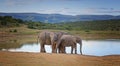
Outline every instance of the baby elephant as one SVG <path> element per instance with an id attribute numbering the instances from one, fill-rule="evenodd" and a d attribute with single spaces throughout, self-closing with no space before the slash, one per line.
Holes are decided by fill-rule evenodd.
<path id="1" fill-rule="evenodd" d="M 81 44 L 80 45 L 80 52 L 82 55 L 82 50 L 81 52 L 82 47 L 82 43 L 81 39 L 77 36 L 67 35 L 63 35 L 58 42 L 56 48 L 60 49 L 59 50 L 59 53 L 66 53 L 65 48 L 66 47 L 71 46 L 71 54 L 73 54 L 73 48 L 75 50 L 75 54 L 77 54 L 77 43 Z"/>
<path id="2" fill-rule="evenodd" d="M 71 46 L 71 52 L 73 55 L 73 47 L 75 49 L 75 55 L 77 53 L 76 50 L 77 51 L 76 47 L 76 43 L 77 43 L 75 39 L 75 37 L 74 39 L 72 35 L 63 35 L 58 42 L 57 47 L 58 48 L 60 53 L 67 53 L 65 51 L 65 47 Z"/>

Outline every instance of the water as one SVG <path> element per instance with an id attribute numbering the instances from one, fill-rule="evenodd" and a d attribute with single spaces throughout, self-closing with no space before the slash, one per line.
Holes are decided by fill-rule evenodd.
<path id="1" fill-rule="evenodd" d="M 110 55 L 114 55 L 115 54 L 120 55 L 120 40 L 106 39 L 108 40 L 83 40 L 83 42 L 82 51 L 84 55 L 90 55 L 99 56 Z M 32 43 L 27 43 L 20 46 L 21 47 L 14 48 L 10 48 L 8 49 L 4 48 L 0 49 L 3 51 L 18 52 L 33 52 L 37 53 L 35 52 L 39 53 L 40 51 L 40 44 Z M 47 45 L 45 47 L 47 53 L 51 53 L 51 46 Z M 71 47 L 66 47 L 66 52 L 69 53 L 71 52 Z M 78 43 L 77 46 L 77 53 L 80 54 L 79 48 L 80 50 L 79 46 L 80 47 Z"/>

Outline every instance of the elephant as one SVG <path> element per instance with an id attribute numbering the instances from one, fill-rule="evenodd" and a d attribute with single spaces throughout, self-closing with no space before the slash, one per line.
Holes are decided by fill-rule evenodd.
<path id="1" fill-rule="evenodd" d="M 42 52 L 46 52 L 45 49 L 45 47 L 43 46 L 47 45 L 51 45 L 52 47 L 52 53 L 56 53 L 57 52 L 56 49 L 56 44 L 59 39 L 60 39 L 63 34 L 65 34 L 65 32 L 52 32 L 48 31 L 44 31 L 42 32 L 38 35 L 38 39 L 40 42 L 41 47 L 40 51 Z M 37 42 L 38 42 L 38 41 L 37 40 Z"/>
<path id="2" fill-rule="evenodd" d="M 65 50 L 66 45 L 67 46 L 71 46 L 71 54 L 73 54 L 73 49 L 75 49 L 75 54 L 77 54 L 77 43 L 81 44 L 80 45 L 80 52 L 82 55 L 82 40 L 79 38 L 81 37 L 69 35 L 62 35 L 62 36 L 59 40 L 56 46 L 56 50 L 58 48 L 59 49 L 59 53 L 66 53 Z"/>
<path id="3" fill-rule="evenodd" d="M 75 37 L 74 39 L 72 35 L 62 35 L 62 36 L 59 40 L 56 46 L 57 46 L 56 49 L 58 48 L 60 53 L 66 53 L 65 50 L 66 45 L 67 46 L 71 46 L 71 52 L 73 55 L 73 47 L 75 50 L 75 55 L 77 53 L 76 50 L 77 50 L 76 47 L 76 43 L 77 43 L 75 39 Z"/>

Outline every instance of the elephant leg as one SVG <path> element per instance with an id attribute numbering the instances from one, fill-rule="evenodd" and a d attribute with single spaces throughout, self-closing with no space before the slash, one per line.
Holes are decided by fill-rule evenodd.
<path id="1" fill-rule="evenodd" d="M 73 54 L 73 46 L 71 46 L 71 54 Z"/>
<path id="2" fill-rule="evenodd" d="M 65 51 L 65 47 L 63 46 L 61 46 L 60 49 L 60 53 L 67 53 Z"/>
<path id="3" fill-rule="evenodd" d="M 64 47 L 60 47 L 60 53 L 64 53 Z"/>
<path id="4" fill-rule="evenodd" d="M 62 53 L 63 50 L 62 47 L 59 47 L 58 50 L 59 53 Z"/>
<path id="5" fill-rule="evenodd" d="M 53 45 L 52 44 L 52 53 L 54 53 L 53 49 L 54 50 Z"/>
<path id="6" fill-rule="evenodd" d="M 54 43 L 52 46 L 52 53 L 56 53 L 57 52 L 56 47 L 56 45 Z"/>
<path id="7" fill-rule="evenodd" d="M 82 56 L 82 49 L 80 47 L 80 52 Z"/>
<path id="8" fill-rule="evenodd" d="M 45 49 L 44 45 L 45 44 L 41 43 L 41 52 L 46 52 Z"/>
<path id="9" fill-rule="evenodd" d="M 58 48 L 58 53 L 61 53 L 60 48 Z"/>
<path id="10" fill-rule="evenodd" d="M 77 46 L 75 44 L 75 54 L 77 54 Z"/>
<path id="11" fill-rule="evenodd" d="M 64 53 L 66 53 L 66 48 L 64 46 Z"/>
<path id="12" fill-rule="evenodd" d="M 62 49 L 62 53 L 66 53 L 65 45 Z"/>
<path id="13" fill-rule="evenodd" d="M 59 48 L 58 52 L 59 50 L 59 53 L 65 53 L 65 47 L 62 45 L 60 45 Z"/>

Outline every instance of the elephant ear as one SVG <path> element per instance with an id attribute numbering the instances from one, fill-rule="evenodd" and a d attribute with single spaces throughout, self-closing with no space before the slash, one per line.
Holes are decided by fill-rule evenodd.
<path id="1" fill-rule="evenodd" d="M 64 36 L 64 32 L 56 32 L 57 38 L 60 39 L 63 34 Z"/>
<path id="2" fill-rule="evenodd" d="M 57 37 L 56 33 L 52 33 L 50 34 L 51 40 L 52 42 L 53 40 L 53 42 L 58 40 Z"/>
<path id="3" fill-rule="evenodd" d="M 56 36 L 55 34 L 53 40 L 56 41 L 58 40 L 57 34 Z"/>

